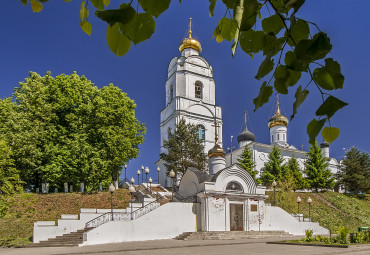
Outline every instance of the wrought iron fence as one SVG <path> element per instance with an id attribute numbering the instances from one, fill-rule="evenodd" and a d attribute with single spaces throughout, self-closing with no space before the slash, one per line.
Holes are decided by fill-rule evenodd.
<path id="1" fill-rule="evenodd" d="M 160 198 L 132 212 L 113 212 L 113 217 L 113 221 L 127 221 L 136 219 L 152 211 L 161 206 L 160 202 L 158 201 L 162 198 Z M 107 222 L 112 220 L 112 213 L 108 212 L 101 215 L 86 223 L 85 227 L 88 229 L 95 228 Z"/>

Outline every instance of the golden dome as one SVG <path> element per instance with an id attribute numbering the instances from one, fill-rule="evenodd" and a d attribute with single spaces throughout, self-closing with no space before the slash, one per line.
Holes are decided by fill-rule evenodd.
<path id="1" fill-rule="evenodd" d="M 288 118 L 281 114 L 279 106 L 279 101 L 277 101 L 277 108 L 275 113 L 273 117 L 270 118 L 268 125 L 269 128 L 271 128 L 275 126 L 287 126 L 288 124 Z"/>
<path id="2" fill-rule="evenodd" d="M 225 152 L 218 143 L 216 143 L 213 148 L 208 151 L 208 154 L 209 158 L 216 157 L 225 157 Z"/>
<path id="3" fill-rule="evenodd" d="M 181 52 L 185 49 L 188 48 L 192 48 L 196 50 L 200 53 L 202 50 L 202 49 L 201 45 L 199 41 L 193 38 L 192 39 L 191 20 L 192 20 L 190 17 L 189 22 L 189 30 L 188 32 L 189 36 L 183 40 L 182 41 L 179 47 L 179 51 Z"/>

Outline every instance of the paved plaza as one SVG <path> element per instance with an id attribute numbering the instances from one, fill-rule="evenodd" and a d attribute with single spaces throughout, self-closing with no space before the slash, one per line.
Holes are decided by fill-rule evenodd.
<path id="1" fill-rule="evenodd" d="M 171 240 L 158 240 L 152 241 L 132 242 L 109 244 L 80 247 L 63 247 L 41 248 L 0 248 L 0 255 L 7 255 L 71 255 L 75 254 L 94 255 L 104 254 L 115 255 L 121 254 L 130 255 L 165 255 L 169 254 L 184 255 L 197 255 L 210 254 L 215 255 L 228 254 L 232 255 L 236 254 L 277 255 L 300 255 L 339 254 L 370 255 L 370 245 L 365 245 L 353 246 L 349 248 L 339 248 L 319 247 L 271 244 L 266 244 L 267 241 L 273 241 L 268 239 L 225 240 L 203 240 L 189 241 Z"/>

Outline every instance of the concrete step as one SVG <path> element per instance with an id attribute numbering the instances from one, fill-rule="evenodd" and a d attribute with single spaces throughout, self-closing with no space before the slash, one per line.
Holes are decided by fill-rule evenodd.
<path id="1" fill-rule="evenodd" d="M 209 232 L 185 232 L 174 238 L 178 240 L 226 240 L 247 239 L 251 239 L 279 237 L 288 237 L 292 235 L 283 231 L 211 231 Z"/>
<path id="2" fill-rule="evenodd" d="M 81 230 L 77 230 L 76 232 L 72 232 L 68 234 L 63 234 L 62 236 L 58 236 L 54 238 L 50 238 L 50 239 L 29 245 L 29 247 L 52 247 L 77 246 L 83 242 L 83 233 L 89 230 L 90 229 L 83 229 Z"/>

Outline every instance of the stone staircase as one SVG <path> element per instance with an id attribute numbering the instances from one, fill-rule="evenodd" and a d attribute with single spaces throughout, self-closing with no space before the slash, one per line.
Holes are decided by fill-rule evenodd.
<path id="1" fill-rule="evenodd" d="M 174 238 L 174 239 L 179 240 L 232 240 L 243 239 L 274 238 L 287 237 L 291 237 L 292 235 L 286 232 L 282 231 L 210 231 L 208 232 L 185 232 Z"/>
<path id="2" fill-rule="evenodd" d="M 83 229 L 81 230 L 77 230 L 76 232 L 72 232 L 67 234 L 65 234 L 62 236 L 58 236 L 54 238 L 49 238 L 49 239 L 45 241 L 41 241 L 38 243 L 33 243 L 26 247 L 62 247 L 73 246 L 77 246 L 83 242 L 83 236 L 84 232 L 88 231 L 90 229 Z"/>

